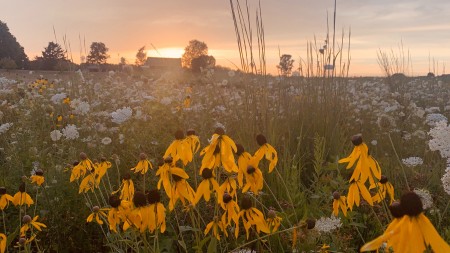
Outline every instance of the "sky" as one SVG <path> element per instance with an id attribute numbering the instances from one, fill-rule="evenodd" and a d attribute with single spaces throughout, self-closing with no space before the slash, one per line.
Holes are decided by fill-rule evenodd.
<path id="1" fill-rule="evenodd" d="M 218 65 L 235 68 L 240 65 L 239 54 L 229 0 L 168 0 L 164 1 L 144 0 L 80 0 L 74 1 L 40 0 L 0 0 L 0 20 L 7 24 L 11 32 L 23 47 L 30 60 L 41 54 L 50 41 L 56 41 L 67 48 L 75 62 L 80 62 L 80 57 L 89 51 L 89 47 L 92 42 L 104 42 L 109 49 L 109 63 L 118 63 L 121 57 L 125 57 L 129 63 L 134 63 L 137 51 L 141 46 L 146 46 L 148 56 L 163 57 L 181 57 L 190 40 L 196 39 L 205 42 L 208 46 L 210 55 L 215 57 Z M 350 76 L 380 76 L 384 74 L 377 61 L 377 54 L 381 52 L 409 61 L 411 67 L 403 69 L 409 75 L 426 75 L 430 70 L 436 74 L 446 74 L 450 72 L 450 26 L 450 0 L 337 0 L 336 17 L 336 37 L 340 39 L 344 31 L 344 57 L 347 55 L 349 31 L 351 31 L 350 40 L 350 53 L 351 57 Z M 298 63 L 307 56 L 307 43 L 316 41 L 319 47 L 327 37 L 327 17 L 332 28 L 334 0 L 261 0 L 261 8 L 268 72 L 275 74 L 280 54 L 290 54 L 295 61 L 293 66 L 298 67 Z M 248 0 L 251 25 L 254 33 L 254 42 L 256 46 L 256 15 L 258 0 Z M 245 7 L 245 1 L 240 0 L 240 4 Z"/>

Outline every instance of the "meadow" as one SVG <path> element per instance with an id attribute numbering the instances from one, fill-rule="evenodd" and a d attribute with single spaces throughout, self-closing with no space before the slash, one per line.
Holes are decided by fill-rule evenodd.
<path id="1" fill-rule="evenodd" d="M 358 252 L 361 246 L 382 234 L 393 218 L 388 206 L 408 191 L 414 191 L 420 196 L 425 214 L 445 241 L 450 242 L 450 170 L 446 161 L 450 156 L 450 78 L 446 76 L 436 77 L 406 77 L 401 75 L 387 78 L 279 77 L 247 74 L 237 71 L 220 69 L 203 71 L 200 75 L 182 71 L 87 72 L 83 71 L 62 72 L 0 71 L 0 188 L 2 211 L 0 233 L 5 235 L 6 252 Z M 339 160 L 349 156 L 355 147 L 362 147 L 363 143 L 368 147 L 368 156 L 377 160 L 382 178 L 373 171 L 373 182 L 363 181 L 359 189 L 367 187 L 368 192 L 354 195 L 354 168 Z M 393 186 L 394 194 L 378 195 L 386 180 Z M 345 207 L 339 206 L 335 210 L 333 202 L 342 200 Z"/>

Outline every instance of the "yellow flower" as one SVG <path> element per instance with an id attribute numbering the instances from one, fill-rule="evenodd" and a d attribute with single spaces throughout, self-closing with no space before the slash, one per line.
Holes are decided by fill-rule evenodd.
<path id="1" fill-rule="evenodd" d="M 377 190 L 377 194 L 376 195 L 372 197 L 373 202 L 375 203 L 380 202 L 386 198 L 386 194 L 388 194 L 390 199 L 390 203 L 391 205 L 394 200 L 394 189 L 393 185 L 389 182 L 386 176 L 382 175 L 380 180 L 379 183 L 376 183 Z"/>
<path id="2" fill-rule="evenodd" d="M 140 156 L 140 160 L 136 166 L 136 167 L 130 169 L 136 173 L 140 173 L 143 174 L 147 173 L 148 169 L 153 169 L 153 167 L 150 161 L 147 160 L 147 156 L 145 153 L 141 153 Z"/>
<path id="3" fill-rule="evenodd" d="M 20 205 L 21 206 L 25 204 L 29 207 L 30 205 L 34 204 L 34 202 L 29 194 L 26 193 L 25 187 L 25 183 L 22 183 L 19 187 L 19 191 L 13 196 L 12 203 L 16 206 Z"/>
<path id="4" fill-rule="evenodd" d="M 20 238 L 17 243 L 17 244 L 24 245 L 29 244 L 36 238 L 37 234 L 33 234 L 28 240 L 24 235 L 24 237 L 20 237 Z M 17 247 L 21 247 L 19 246 L 14 246 Z"/>
<path id="5" fill-rule="evenodd" d="M 192 161 L 193 153 L 192 155 L 191 143 L 185 140 L 185 138 L 184 134 L 182 130 L 178 130 L 175 134 L 175 140 L 170 144 L 165 153 L 163 157 L 166 158 L 170 156 L 173 158 L 174 162 L 181 160 L 185 166 L 188 162 Z"/>
<path id="6" fill-rule="evenodd" d="M 70 98 L 68 97 L 67 97 L 63 99 L 63 104 L 68 104 L 69 106 L 70 102 Z"/>
<path id="7" fill-rule="evenodd" d="M 203 179 L 199 185 L 195 194 L 194 205 L 197 204 L 202 197 L 204 198 L 207 203 L 210 199 L 211 191 L 215 191 L 217 194 L 219 191 L 219 185 L 215 179 L 215 175 L 213 170 L 206 168 L 204 168 L 201 174 L 203 178 Z"/>
<path id="8" fill-rule="evenodd" d="M 158 191 L 159 190 L 152 190 L 148 192 L 147 197 L 149 205 L 149 209 L 150 211 L 148 227 L 150 232 L 152 233 L 156 230 L 159 229 L 161 233 L 164 233 L 166 229 L 166 222 L 165 218 L 166 216 L 165 212 L 166 210 L 164 206 L 160 201 L 160 195 Z"/>
<path id="9" fill-rule="evenodd" d="M 242 187 L 243 187 L 243 181 L 245 173 L 247 169 L 248 162 L 251 158 L 251 154 L 247 152 L 245 152 L 244 147 L 240 144 L 236 144 L 237 150 L 236 154 L 238 157 L 238 173 L 237 177 L 239 186 Z"/>
<path id="10" fill-rule="evenodd" d="M 170 168 L 169 173 L 173 182 L 170 195 L 169 208 L 170 212 L 174 209 L 176 202 L 180 199 L 183 205 L 186 206 L 188 202 L 193 204 L 195 196 L 195 192 L 186 180 L 189 177 L 186 172 L 182 169 L 174 167 L 176 168 Z"/>
<path id="11" fill-rule="evenodd" d="M 72 170 L 71 176 L 70 178 L 70 182 L 74 182 L 73 181 L 78 179 L 86 174 L 87 171 L 93 171 L 95 167 L 91 160 L 87 158 L 87 155 L 83 152 L 81 153 L 80 154 L 80 159 L 81 161 L 75 164 Z"/>
<path id="12" fill-rule="evenodd" d="M 228 233 L 226 229 L 226 225 L 216 216 L 206 227 L 204 233 L 206 236 L 211 230 L 213 235 L 218 240 L 220 240 L 220 237 L 219 230 L 222 231 L 227 238 L 228 234 Z"/>
<path id="13" fill-rule="evenodd" d="M 191 129 L 187 130 L 187 135 L 185 139 L 185 140 L 189 145 L 191 148 L 192 154 L 194 154 L 198 152 L 200 148 L 200 141 L 198 136 L 196 135 L 195 130 Z M 190 162 L 193 160 L 191 159 L 189 162 Z"/>
<path id="14" fill-rule="evenodd" d="M 243 193 L 247 192 L 248 190 L 252 191 L 255 195 L 258 195 L 260 190 L 263 188 L 263 183 L 264 181 L 262 173 L 258 166 L 259 161 L 256 157 L 252 157 L 248 162 L 247 168 L 244 172 L 246 182 L 242 190 Z"/>
<path id="15" fill-rule="evenodd" d="M 6 249 L 7 242 L 7 238 L 5 234 L 1 233 L 0 234 L 0 253 L 4 253 Z"/>
<path id="16" fill-rule="evenodd" d="M 234 201 L 232 196 L 226 192 L 222 195 L 222 201 L 220 201 L 220 204 L 223 210 L 225 211 L 221 219 L 223 224 L 228 225 L 230 225 L 232 220 L 237 225 L 238 225 L 240 209 L 238 204 Z"/>
<path id="17" fill-rule="evenodd" d="M 213 169 L 221 165 L 222 165 L 227 172 L 238 172 L 238 168 L 235 162 L 234 155 L 237 151 L 236 143 L 229 137 L 225 134 L 225 130 L 221 127 L 217 127 L 212 137 L 209 145 L 202 150 L 200 154 L 203 156 L 201 170 L 204 168 L 211 168 Z"/>
<path id="18" fill-rule="evenodd" d="M 450 247 L 441 237 L 427 217 L 423 213 L 422 204 L 419 196 L 413 192 L 406 192 L 401 198 L 397 208 L 396 213 L 392 212 L 395 218 L 382 235 L 372 241 L 365 244 L 360 250 L 361 252 L 377 250 L 385 241 L 387 244 L 387 249 L 392 248 L 394 252 L 423 253 L 429 245 L 434 252 L 439 253 L 446 253 L 450 252 Z"/>
<path id="19" fill-rule="evenodd" d="M 377 161 L 373 157 L 368 154 L 368 149 L 367 145 L 363 141 L 361 135 L 356 135 L 352 137 L 352 142 L 355 146 L 352 152 L 349 156 L 338 161 L 340 163 L 348 163 L 346 169 L 350 169 L 356 164 L 352 175 L 349 181 L 358 180 L 364 183 L 369 179 L 371 189 L 375 186 L 375 182 L 374 177 L 380 180 L 381 178 L 381 169 Z"/>
<path id="20" fill-rule="evenodd" d="M 94 219 L 95 217 L 95 221 L 100 225 L 101 225 L 104 223 L 102 219 L 106 219 L 107 218 L 106 211 L 110 210 L 107 208 L 101 208 L 97 206 L 94 206 L 92 209 L 93 212 L 87 217 L 86 221 L 88 222 L 92 222 Z"/>
<path id="21" fill-rule="evenodd" d="M 353 180 L 350 185 L 348 193 L 347 200 L 348 208 L 352 209 L 354 205 L 359 206 L 360 204 L 360 195 L 362 196 L 364 200 L 368 202 L 369 205 L 373 206 L 373 202 L 370 193 L 364 184 L 359 181 L 355 181 Z"/>
<path id="22" fill-rule="evenodd" d="M 94 191 L 94 188 L 98 187 L 98 184 L 96 183 L 95 172 L 89 172 L 89 173 L 81 182 L 79 188 L 79 193 L 83 193 L 81 192 L 87 193 L 89 190 Z"/>
<path id="23" fill-rule="evenodd" d="M 270 233 L 270 230 L 266 222 L 263 214 L 261 211 L 254 207 L 252 201 L 249 196 L 244 196 L 241 201 L 241 210 L 238 215 L 240 220 L 242 218 L 243 225 L 246 231 L 246 238 L 249 239 L 249 230 L 253 224 L 255 226 L 257 233 L 263 232 L 266 233 Z M 235 237 L 237 238 L 239 234 L 239 225 L 236 225 L 235 232 Z"/>
<path id="24" fill-rule="evenodd" d="M 22 221 L 24 225 L 21 227 L 20 232 L 20 236 L 23 237 L 25 236 L 27 231 L 31 228 L 31 226 L 38 230 L 38 231 L 42 231 L 42 228 L 47 228 L 47 227 L 44 223 L 38 222 L 37 223 L 37 218 L 38 220 L 39 216 L 36 216 L 32 219 L 29 215 L 25 215 L 22 220 Z"/>
<path id="25" fill-rule="evenodd" d="M 123 177 L 122 181 L 122 185 L 120 197 L 122 200 L 131 201 L 133 200 L 133 198 L 135 191 L 134 184 L 132 180 L 131 181 L 131 177 L 128 173 Z"/>
<path id="26" fill-rule="evenodd" d="M 108 212 L 108 216 L 107 219 L 109 226 L 110 230 L 114 232 L 117 232 L 117 227 L 121 222 L 125 222 L 130 212 L 131 206 L 130 202 L 123 200 L 122 200 L 116 195 L 111 195 L 109 198 L 109 203 L 111 207 Z"/>
<path id="27" fill-rule="evenodd" d="M 227 177 L 220 186 L 220 192 L 221 194 L 225 193 L 229 193 L 232 197 L 235 197 L 237 193 L 237 183 L 235 177 L 232 175 L 227 175 Z M 220 204 L 220 201 L 219 202 Z"/>
<path id="28" fill-rule="evenodd" d="M 339 210 L 340 208 L 345 216 L 347 216 L 347 208 L 348 210 L 346 198 L 345 196 L 341 196 L 339 192 L 335 191 L 333 194 L 333 215 L 338 216 Z"/>
<path id="29" fill-rule="evenodd" d="M 278 229 L 281 224 L 281 222 L 282 218 L 278 216 L 273 208 L 270 208 L 269 212 L 268 213 L 268 217 L 266 221 L 269 228 L 270 233 L 274 233 L 274 232 L 278 231 Z"/>
<path id="30" fill-rule="evenodd" d="M 35 171 L 35 175 L 32 175 L 31 178 L 31 183 L 35 183 L 36 185 L 40 186 L 44 183 L 45 179 L 43 175 L 43 171 L 40 169 L 39 169 Z"/>
<path id="31" fill-rule="evenodd" d="M 190 108 L 191 102 L 191 98 L 188 94 L 183 102 L 183 108 Z"/>
<path id="32" fill-rule="evenodd" d="M 269 173 L 271 173 L 275 167 L 278 161 L 277 151 L 268 143 L 265 136 L 259 133 L 256 137 L 257 142 L 260 146 L 260 147 L 255 153 L 254 157 L 260 161 L 265 157 L 269 162 Z"/>
<path id="33" fill-rule="evenodd" d="M 138 228 L 141 233 L 144 233 L 146 229 L 147 229 L 149 225 L 150 215 L 150 209 L 148 205 L 147 204 L 147 200 L 146 196 L 143 192 L 139 191 L 136 191 L 133 198 L 133 203 L 135 208 L 131 210 L 131 214 L 129 216 L 131 221 L 136 228 Z"/>
<path id="34" fill-rule="evenodd" d="M 170 174 L 169 172 L 171 167 L 174 167 L 174 163 L 172 158 L 173 157 L 169 156 L 165 158 L 163 163 L 159 166 L 159 168 L 156 173 L 156 176 L 160 176 L 157 185 L 157 189 L 161 189 L 161 185 L 163 186 L 166 193 L 169 198 L 171 198 L 171 187 L 172 189 L 171 183 L 171 179 Z"/>
<path id="35" fill-rule="evenodd" d="M 99 185 L 101 180 L 105 174 L 106 174 L 108 169 L 112 167 L 111 162 L 107 161 L 105 157 L 101 157 L 101 162 L 97 164 L 95 164 L 95 172 L 96 184 Z"/>
<path id="36" fill-rule="evenodd" d="M 13 197 L 10 195 L 5 192 L 7 192 L 5 187 L 0 187 L 0 210 L 4 210 L 8 205 L 10 201 L 11 202 L 13 201 Z"/>

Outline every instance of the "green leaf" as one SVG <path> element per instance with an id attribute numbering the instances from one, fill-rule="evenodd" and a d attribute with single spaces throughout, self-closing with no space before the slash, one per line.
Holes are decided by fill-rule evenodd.
<path id="1" fill-rule="evenodd" d="M 18 236 L 19 232 L 19 227 L 17 227 L 16 230 L 7 237 L 7 242 L 6 247 L 8 247 L 14 239 Z"/>
<path id="2" fill-rule="evenodd" d="M 187 249 L 186 245 L 184 241 L 178 240 L 178 244 L 186 251 L 187 251 Z"/>
<path id="3" fill-rule="evenodd" d="M 212 235 L 211 240 L 208 246 L 207 253 L 216 253 L 217 251 L 217 239 L 213 236 Z"/>
<path id="4" fill-rule="evenodd" d="M 360 223 L 352 222 L 348 224 L 351 226 L 353 226 L 363 228 L 367 228 L 364 224 Z"/>

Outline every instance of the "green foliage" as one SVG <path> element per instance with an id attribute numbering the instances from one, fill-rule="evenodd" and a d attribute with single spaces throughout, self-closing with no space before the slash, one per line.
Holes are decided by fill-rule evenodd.
<path id="1" fill-rule="evenodd" d="M 24 68 L 28 62 L 28 58 L 24 51 L 24 49 L 10 32 L 8 27 L 6 23 L 0 21 L 0 59 L 9 59 L 13 60 L 18 68 Z M 13 66 L 12 64 L 8 64 L 9 68 Z"/>
<path id="2" fill-rule="evenodd" d="M 6 70 L 16 69 L 17 67 L 17 65 L 14 60 L 13 60 L 9 58 L 1 58 L 0 61 L 0 69 L 8 69 Z"/>
<path id="3" fill-rule="evenodd" d="M 109 56 L 107 53 L 109 49 L 108 49 L 104 43 L 100 42 L 93 42 L 90 47 L 90 52 L 88 56 L 87 57 L 87 63 L 96 64 L 105 64 Z"/>
<path id="4" fill-rule="evenodd" d="M 196 40 L 190 40 L 188 46 L 185 47 L 185 51 L 181 59 L 182 63 L 182 67 L 189 68 L 191 68 L 193 59 L 197 58 L 201 56 L 204 56 L 208 54 L 208 46 L 203 42 Z"/>

